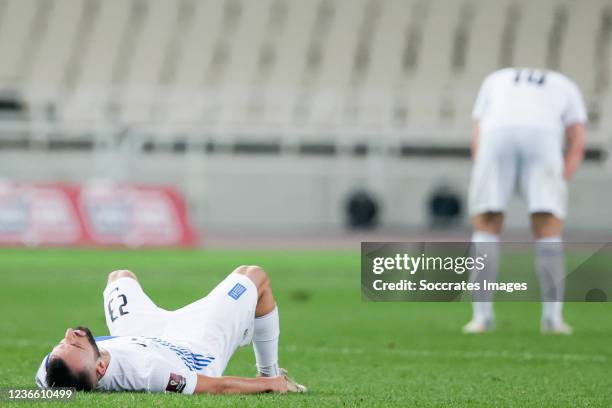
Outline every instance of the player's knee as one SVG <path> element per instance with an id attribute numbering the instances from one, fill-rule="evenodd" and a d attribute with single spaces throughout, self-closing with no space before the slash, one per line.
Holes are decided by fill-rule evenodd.
<path id="1" fill-rule="evenodd" d="M 116 270 L 111 272 L 108 276 L 108 283 L 110 283 L 121 278 L 127 277 L 132 279 L 137 280 L 137 279 L 136 275 L 132 272 L 128 270 Z"/>
<path id="2" fill-rule="evenodd" d="M 265 290 L 269 287 L 270 281 L 268 275 L 263 268 L 253 265 L 248 266 L 241 266 L 236 269 L 235 272 L 242 274 L 246 276 L 254 282 L 259 291 Z"/>
<path id="3" fill-rule="evenodd" d="M 534 213 L 531 215 L 532 225 L 532 230 L 534 235 L 536 239 L 551 237 L 556 237 L 561 235 L 563 227 L 563 221 L 551 213 L 540 212 L 542 213 Z"/>
<path id="4" fill-rule="evenodd" d="M 499 212 L 487 212 L 483 214 L 483 219 L 485 223 L 490 224 L 498 224 L 502 221 L 503 217 L 503 214 Z"/>
<path id="5" fill-rule="evenodd" d="M 479 230 L 498 234 L 500 232 L 503 225 L 504 215 L 500 212 L 487 212 L 476 215 L 473 219 L 473 222 L 475 229 Z"/>

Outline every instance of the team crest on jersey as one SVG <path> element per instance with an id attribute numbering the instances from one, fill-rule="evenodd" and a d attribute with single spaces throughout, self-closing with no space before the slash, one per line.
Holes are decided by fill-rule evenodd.
<path id="1" fill-rule="evenodd" d="M 236 300 L 238 300 L 242 294 L 246 291 L 246 287 L 242 285 L 238 282 L 228 293 L 229 296 Z"/>
<path id="2" fill-rule="evenodd" d="M 169 381 L 166 388 L 166 392 L 169 392 L 182 393 L 186 385 L 186 378 L 178 374 L 172 373 L 170 375 Z"/>

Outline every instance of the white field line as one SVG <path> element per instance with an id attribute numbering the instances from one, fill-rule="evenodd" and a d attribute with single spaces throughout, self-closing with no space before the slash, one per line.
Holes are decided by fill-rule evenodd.
<path id="1" fill-rule="evenodd" d="M 503 359 L 521 361 L 541 360 L 552 361 L 583 362 L 587 362 L 604 363 L 608 361 L 608 356 L 600 354 L 547 353 L 518 352 L 504 351 L 479 351 L 455 350 L 402 349 L 385 348 L 381 347 L 381 351 L 395 356 L 419 358 L 445 357 L 459 359 Z M 322 347 L 307 347 L 288 346 L 281 348 L 285 351 L 292 352 L 311 352 L 325 354 L 348 355 L 363 355 L 372 351 L 361 348 L 352 348 L 344 347 L 340 348 Z"/>

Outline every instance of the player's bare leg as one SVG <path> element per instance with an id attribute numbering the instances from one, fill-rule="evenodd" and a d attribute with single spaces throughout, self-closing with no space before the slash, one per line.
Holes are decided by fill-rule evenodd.
<path id="1" fill-rule="evenodd" d="M 540 212 L 531 214 L 531 225 L 533 234 L 536 239 L 540 239 L 554 237 L 560 237 L 563 230 L 563 221 L 550 213 Z"/>
<path id="2" fill-rule="evenodd" d="M 112 271 L 108 276 L 108 280 L 107 283 L 109 284 L 121 278 L 127 277 L 136 280 L 138 280 L 135 274 L 132 272 L 128 270 L 114 270 L 116 271 Z"/>
<path id="3" fill-rule="evenodd" d="M 241 266 L 233 272 L 245 275 L 257 286 L 258 298 L 255 314 L 255 324 L 253 338 L 253 345 L 255 353 L 258 373 L 265 376 L 273 376 L 280 375 L 280 371 L 278 365 L 278 342 L 280 333 L 278 309 L 276 307 L 276 303 L 273 297 L 270 285 L 270 280 L 266 272 L 261 268 L 257 266 Z"/>
<path id="4" fill-rule="evenodd" d="M 280 331 L 278 310 L 275 300 L 273 296 L 269 278 L 267 274 L 261 267 L 255 266 L 241 266 L 234 271 L 235 273 L 244 274 L 255 283 L 258 291 L 258 300 L 255 313 L 255 320 L 253 338 L 253 346 L 255 354 L 258 376 L 264 376 L 268 377 L 282 375 L 287 379 L 288 383 L 289 391 L 296 392 L 305 392 L 307 388 L 288 377 L 286 370 L 279 367 L 278 362 L 278 347 Z"/>
<path id="5" fill-rule="evenodd" d="M 564 334 L 571 334 L 572 330 L 564 321 L 562 315 L 562 309 L 564 293 L 565 269 L 562 239 L 563 221 L 550 213 L 533 213 L 531 217 L 532 231 L 535 238 L 536 260 L 536 268 L 540 282 L 542 297 L 542 312 L 541 329 L 543 333 Z"/>
<path id="6" fill-rule="evenodd" d="M 481 271 L 471 271 L 470 278 L 470 282 L 478 282 L 482 288 L 484 281 L 491 282 L 496 281 L 499 267 L 499 236 L 503 226 L 504 216 L 502 212 L 488 212 L 476 215 L 473 219 L 474 230 L 472 238 L 472 246 L 473 256 L 482 256 L 486 254 L 486 259 L 485 268 Z M 481 333 L 492 330 L 494 326 L 494 317 L 492 300 L 489 292 L 479 291 L 473 293 L 473 313 L 472 320 L 463 327 L 463 333 Z"/>
<path id="7" fill-rule="evenodd" d="M 474 229 L 474 233 L 486 233 L 499 236 L 501 232 L 503 226 L 504 218 L 504 214 L 500 212 L 487 212 L 485 213 L 479 214 L 473 217 L 472 221 Z"/>
<path id="8" fill-rule="evenodd" d="M 260 266 L 240 266 L 233 272 L 245 275 L 254 283 L 258 291 L 258 300 L 256 308 L 256 317 L 262 317 L 274 311 L 276 307 L 276 303 L 273 296 L 270 284 L 270 280 L 266 272 Z"/>

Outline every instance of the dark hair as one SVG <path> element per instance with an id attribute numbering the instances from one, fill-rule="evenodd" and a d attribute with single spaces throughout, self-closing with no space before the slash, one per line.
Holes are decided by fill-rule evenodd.
<path id="1" fill-rule="evenodd" d="M 47 387 L 74 387 L 78 391 L 92 391 L 93 385 L 85 372 L 77 373 L 73 373 L 66 363 L 60 358 L 54 358 L 48 362 L 46 377 Z"/>

